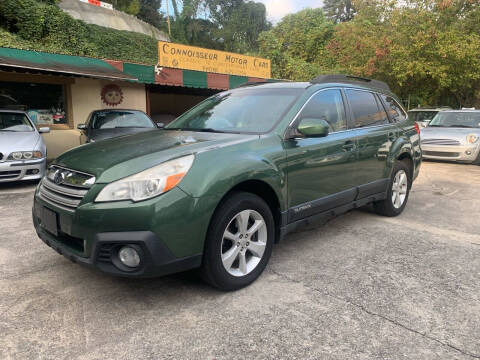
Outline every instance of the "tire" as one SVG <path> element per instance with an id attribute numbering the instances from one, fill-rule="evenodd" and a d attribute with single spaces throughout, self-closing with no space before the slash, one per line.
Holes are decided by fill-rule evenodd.
<path id="1" fill-rule="evenodd" d="M 203 279 L 212 286 L 225 291 L 237 290 L 249 285 L 259 277 L 265 268 L 271 255 L 275 236 L 275 224 L 272 213 L 268 205 L 259 197 L 253 194 L 244 192 L 236 192 L 223 201 L 214 213 L 209 228 L 206 241 L 201 272 Z"/>
<path id="2" fill-rule="evenodd" d="M 480 165 L 480 150 L 479 153 L 477 157 L 472 163 L 474 165 Z"/>
<path id="3" fill-rule="evenodd" d="M 396 161 L 393 168 L 386 199 L 379 201 L 373 203 L 375 212 L 380 215 L 384 216 L 393 217 L 400 215 L 403 211 L 407 203 L 412 183 L 410 165 L 404 161 Z M 400 189 L 397 191 L 394 189 Z"/>

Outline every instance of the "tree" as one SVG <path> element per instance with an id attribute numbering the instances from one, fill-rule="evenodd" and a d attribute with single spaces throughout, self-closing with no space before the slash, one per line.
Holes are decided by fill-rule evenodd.
<path id="1" fill-rule="evenodd" d="M 264 4 L 251 1 L 235 0 L 206 0 L 206 4 L 209 10 L 210 18 L 216 29 L 214 35 L 223 45 L 224 50 L 239 52 L 249 52 L 258 49 L 257 39 L 260 33 L 269 29 L 271 25 L 266 18 L 266 9 Z"/>
<path id="2" fill-rule="evenodd" d="M 163 15 L 159 12 L 161 5 L 161 0 L 140 0 L 140 8 L 137 16 L 144 21 L 162 30 L 166 31 L 166 21 Z"/>
<path id="3" fill-rule="evenodd" d="M 291 14 L 286 16 L 274 27 L 269 31 L 262 33 L 259 38 L 260 50 L 260 55 L 271 59 L 272 63 L 273 76 L 275 77 L 296 80 L 308 80 L 325 71 L 324 67 L 328 67 L 323 59 L 327 51 L 326 46 L 329 42 L 334 32 L 334 24 L 324 16 L 322 9 L 305 9 L 295 14 Z"/>
<path id="4" fill-rule="evenodd" d="M 325 0 L 324 4 L 323 9 L 327 18 L 331 19 L 335 23 L 343 22 L 352 20 L 355 14 L 355 9 L 352 0 Z"/>

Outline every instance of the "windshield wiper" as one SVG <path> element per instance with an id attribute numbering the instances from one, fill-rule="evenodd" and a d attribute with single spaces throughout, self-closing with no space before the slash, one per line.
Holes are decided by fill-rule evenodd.
<path id="1" fill-rule="evenodd" d="M 466 128 L 473 128 L 472 126 L 462 125 L 450 125 L 447 127 L 451 127 Z"/>
<path id="2" fill-rule="evenodd" d="M 220 133 L 224 133 L 224 131 L 219 130 L 211 128 L 163 128 L 163 130 L 177 130 L 184 131 L 203 132 L 209 132 Z"/>
<path id="3" fill-rule="evenodd" d="M 219 133 L 223 133 L 223 131 L 211 128 L 188 128 L 184 130 L 198 132 L 210 132 Z"/>

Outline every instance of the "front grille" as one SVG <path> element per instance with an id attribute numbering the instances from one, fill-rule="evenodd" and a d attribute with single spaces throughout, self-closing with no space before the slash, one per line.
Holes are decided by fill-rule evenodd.
<path id="1" fill-rule="evenodd" d="M 18 178 L 16 177 L 20 176 L 21 171 L 20 170 L 17 170 L 13 171 L 0 171 L 0 180 Z"/>
<path id="2" fill-rule="evenodd" d="M 79 252 L 84 253 L 85 249 L 85 242 L 83 239 L 74 237 L 69 235 L 62 232 L 59 232 L 57 237 L 55 239 L 65 245 Z"/>
<path id="3" fill-rule="evenodd" d="M 49 169 L 47 176 L 43 178 L 39 191 L 39 196 L 46 202 L 63 209 L 72 212 L 77 208 L 90 187 L 95 182 L 95 177 L 82 173 L 78 173 L 73 170 L 59 168 L 54 166 Z"/>
<path id="4" fill-rule="evenodd" d="M 456 152 L 447 152 L 429 151 L 423 151 L 423 154 L 428 156 L 445 157 L 459 157 L 460 155 L 460 153 Z"/>
<path id="5" fill-rule="evenodd" d="M 421 144 L 436 145 L 456 146 L 462 145 L 461 144 L 458 140 L 448 139 L 425 139 L 421 141 Z"/>

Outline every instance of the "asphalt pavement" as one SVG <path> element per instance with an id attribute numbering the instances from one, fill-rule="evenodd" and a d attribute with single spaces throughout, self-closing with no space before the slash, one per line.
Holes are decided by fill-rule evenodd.
<path id="1" fill-rule="evenodd" d="M 236 292 L 222 293 L 202 283 L 193 272 L 148 280 L 114 278 L 76 265 L 56 253 L 37 238 L 30 218 L 34 184 L 0 185 L 0 359 L 340 359 L 480 359 L 480 166 L 425 162 L 415 183 L 405 212 L 398 218 L 378 217 L 368 208 L 353 211 L 320 227 L 310 228 L 290 235 L 275 247 L 269 266 L 259 280 L 249 287 Z"/>

